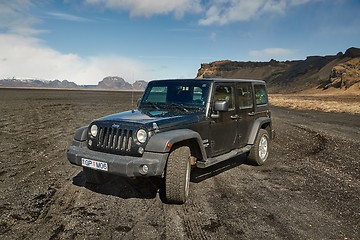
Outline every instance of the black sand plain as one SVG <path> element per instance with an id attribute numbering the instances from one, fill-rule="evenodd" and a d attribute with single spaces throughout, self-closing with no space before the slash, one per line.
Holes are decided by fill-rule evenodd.
<path id="1" fill-rule="evenodd" d="M 245 164 L 244 156 L 229 160 L 205 170 L 193 170 L 190 197 L 185 205 L 165 205 L 158 194 L 161 182 L 156 179 L 126 179 L 116 176 L 107 184 L 100 186 L 87 185 L 81 167 L 71 166 L 66 157 L 66 149 L 76 129 L 101 116 L 130 109 L 132 104 L 132 92 L 17 89 L 0 89 L 0 239 L 7 239 L 360 239 L 360 115 L 339 113 L 325 113 L 313 111 L 300 111 L 277 108 L 272 109 L 277 138 L 273 141 L 269 161 L 264 166 L 256 167 Z M 134 93 L 133 100 L 139 98 L 142 93 Z"/>

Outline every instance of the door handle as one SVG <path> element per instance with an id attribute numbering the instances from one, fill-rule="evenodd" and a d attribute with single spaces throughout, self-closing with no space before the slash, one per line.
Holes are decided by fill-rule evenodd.
<path id="1" fill-rule="evenodd" d="M 233 115 L 229 117 L 234 120 L 242 118 L 240 116 L 236 114 L 237 115 Z"/>
<path id="2" fill-rule="evenodd" d="M 250 112 L 249 111 L 248 116 L 254 116 L 255 114 L 255 112 Z"/>

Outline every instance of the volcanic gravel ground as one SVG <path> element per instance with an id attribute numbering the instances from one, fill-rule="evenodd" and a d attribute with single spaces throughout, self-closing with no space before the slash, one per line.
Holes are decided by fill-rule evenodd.
<path id="1" fill-rule="evenodd" d="M 189 200 L 183 205 L 168 205 L 163 203 L 159 192 L 162 182 L 158 179 L 127 179 L 114 176 L 110 182 L 101 186 L 86 184 L 82 168 L 70 164 L 66 157 L 66 149 L 76 129 L 89 123 L 92 119 L 131 108 L 132 92 L 0 89 L 0 239 L 7 239 L 360 239 L 360 115 L 355 115 L 291 110 L 273 107 L 273 122 L 278 136 L 272 143 L 270 158 L 264 166 L 258 167 L 247 165 L 244 156 L 232 159 L 204 170 L 195 169 L 192 173 Z M 142 93 L 134 93 L 133 100 L 139 98 Z"/>

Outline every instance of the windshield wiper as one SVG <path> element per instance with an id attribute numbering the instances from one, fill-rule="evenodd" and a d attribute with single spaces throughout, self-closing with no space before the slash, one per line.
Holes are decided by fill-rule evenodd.
<path id="1" fill-rule="evenodd" d="M 190 112 L 181 104 L 176 103 L 172 103 L 169 105 L 174 106 L 179 109 L 185 112 Z"/>
<path id="2" fill-rule="evenodd" d="M 192 110 L 200 111 L 205 109 L 205 107 L 204 106 L 200 106 L 192 105 L 190 106 L 186 106 Z"/>
<path id="3" fill-rule="evenodd" d="M 147 101 L 144 103 L 149 104 L 154 108 L 157 109 L 160 109 L 158 105 L 154 102 L 151 102 Z"/>

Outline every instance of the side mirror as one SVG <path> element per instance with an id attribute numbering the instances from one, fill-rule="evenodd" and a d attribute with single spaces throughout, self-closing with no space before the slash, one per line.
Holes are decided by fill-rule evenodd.
<path id="1" fill-rule="evenodd" d="M 214 111 L 216 111 L 223 112 L 228 111 L 228 102 L 224 100 L 219 100 L 215 102 L 214 107 Z"/>
<path id="2" fill-rule="evenodd" d="M 214 112 L 216 113 L 212 113 L 211 116 L 211 117 L 215 119 L 220 117 L 219 111 L 220 112 L 224 112 L 228 111 L 228 102 L 224 100 L 217 100 L 216 102 L 215 100 L 214 107 Z"/>

